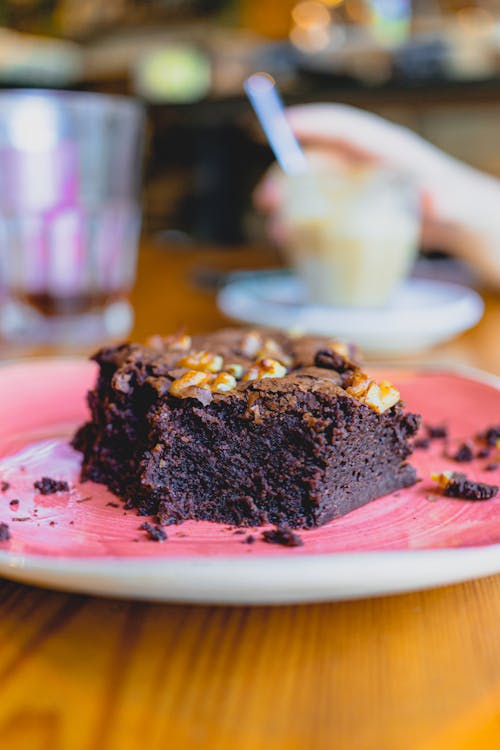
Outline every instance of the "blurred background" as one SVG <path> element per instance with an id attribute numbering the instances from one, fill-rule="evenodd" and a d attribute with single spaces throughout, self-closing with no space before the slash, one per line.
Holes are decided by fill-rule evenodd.
<path id="1" fill-rule="evenodd" d="M 410 127 L 450 153 L 487 172 L 500 175 L 498 112 L 500 107 L 500 0 L 245 0 L 0 0 L 0 86 L 60 88 L 136 95 L 147 105 L 147 139 L 143 194 L 143 231 L 174 241 L 194 240 L 231 246 L 260 240 L 263 228 L 251 209 L 251 190 L 272 158 L 269 147 L 256 136 L 257 126 L 242 92 L 243 78 L 256 69 L 265 69 L 276 78 L 287 104 L 334 100 L 365 108 Z"/>

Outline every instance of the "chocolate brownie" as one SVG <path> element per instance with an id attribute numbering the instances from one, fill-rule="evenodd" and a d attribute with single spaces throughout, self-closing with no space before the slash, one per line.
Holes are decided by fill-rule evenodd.
<path id="1" fill-rule="evenodd" d="M 303 546 L 304 543 L 301 537 L 289 528 L 281 526 L 264 531 L 262 535 L 263 540 L 268 543 L 291 547 Z"/>
<path id="2" fill-rule="evenodd" d="M 40 494 L 45 495 L 54 494 L 58 492 L 66 492 L 70 490 L 69 486 L 67 482 L 63 480 L 58 480 L 48 477 L 42 477 L 41 479 L 34 482 L 34 488 L 38 490 Z"/>
<path id="3" fill-rule="evenodd" d="M 313 527 L 343 515 L 373 499 L 416 482 L 416 472 L 406 461 L 412 450 L 409 441 L 421 425 L 419 416 L 405 412 L 397 390 L 387 382 L 375 383 L 350 358 L 351 352 L 343 345 L 323 337 L 293 337 L 263 330 L 225 329 L 206 336 L 155 336 L 146 346 L 130 343 L 100 350 L 93 358 L 99 365 L 98 381 L 88 395 L 91 418 L 75 435 L 72 445 L 83 453 L 82 478 L 103 483 L 142 514 L 157 514 L 162 524 L 185 519 L 201 519 L 245 526 L 270 523 L 290 527 Z"/>
<path id="4" fill-rule="evenodd" d="M 444 496 L 452 498 L 457 498 L 474 501 L 480 501 L 489 500 L 495 497 L 498 493 L 498 486 L 469 480 L 465 474 L 453 472 L 445 472 L 431 476 L 441 487 Z"/>
<path id="5" fill-rule="evenodd" d="M 10 530 L 8 524 L 2 522 L 1 524 L 0 522 L 0 542 L 9 541 L 11 537 Z"/>

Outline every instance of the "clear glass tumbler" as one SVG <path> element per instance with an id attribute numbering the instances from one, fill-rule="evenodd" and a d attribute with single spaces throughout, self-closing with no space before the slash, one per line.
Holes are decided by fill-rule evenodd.
<path id="1" fill-rule="evenodd" d="M 10 90 L 0 94 L 0 337 L 19 344 L 45 344 L 70 348 L 90 345 L 126 335 L 132 324 L 132 310 L 127 298 L 135 278 L 140 219 L 140 183 L 144 114 L 140 104 L 128 98 L 86 93 L 33 90 Z"/>

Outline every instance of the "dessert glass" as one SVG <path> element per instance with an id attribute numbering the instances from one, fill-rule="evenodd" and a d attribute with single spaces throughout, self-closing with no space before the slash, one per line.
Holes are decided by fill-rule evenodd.
<path id="1" fill-rule="evenodd" d="M 313 169 L 306 174 L 285 178 L 281 220 L 285 230 L 283 248 L 286 259 L 304 283 L 310 302 L 337 306 L 380 307 L 386 304 L 396 286 L 410 271 L 416 255 L 420 228 L 418 190 L 410 179 L 404 175 L 385 168 L 366 167 L 324 171 Z"/>

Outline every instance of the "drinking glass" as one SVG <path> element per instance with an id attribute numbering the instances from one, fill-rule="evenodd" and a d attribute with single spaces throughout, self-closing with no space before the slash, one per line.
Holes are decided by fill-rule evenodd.
<path id="1" fill-rule="evenodd" d="M 128 295 L 134 282 L 140 221 L 140 172 L 144 114 L 141 105 L 132 99 L 89 93 L 30 90 L 10 90 L 0 94 L 0 337 L 19 344 L 46 344 L 66 347 L 85 346 L 124 336 L 130 329 L 133 317 Z"/>
<path id="2" fill-rule="evenodd" d="M 420 227 L 419 198 L 417 187 L 406 175 L 385 168 L 369 167 L 322 171 L 313 171 L 287 178 L 284 185 L 284 199 L 281 218 L 286 231 L 283 250 L 288 261 L 302 280 L 310 301 L 328 305 L 358 307 L 380 307 L 387 303 L 395 287 L 410 271 L 417 253 Z"/>

